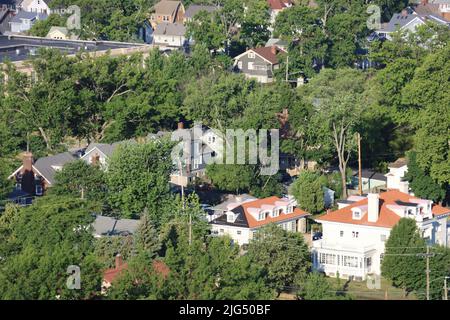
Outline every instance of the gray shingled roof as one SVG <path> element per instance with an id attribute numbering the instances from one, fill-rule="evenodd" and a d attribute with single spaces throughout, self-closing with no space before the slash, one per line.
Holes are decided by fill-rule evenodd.
<path id="1" fill-rule="evenodd" d="M 22 19 L 27 19 L 32 20 L 37 19 L 44 20 L 47 18 L 47 14 L 43 13 L 30 12 L 24 11 L 19 11 L 19 13 L 12 18 L 11 23 L 22 23 Z"/>
<path id="2" fill-rule="evenodd" d="M 161 35 L 180 36 L 184 36 L 186 31 L 186 27 L 182 24 L 178 23 L 168 23 L 164 22 L 157 25 L 154 32 L 154 35 Z"/>
<path id="3" fill-rule="evenodd" d="M 134 234 L 136 231 L 141 220 L 131 219 L 116 219 L 112 217 L 97 215 L 95 220 L 92 225 L 94 230 L 94 235 L 99 236 L 127 235 Z"/>
<path id="4" fill-rule="evenodd" d="M 187 18 L 192 18 L 198 13 L 201 11 L 206 11 L 210 13 L 216 11 L 218 8 L 216 6 L 206 5 L 198 5 L 192 4 L 186 9 L 185 16 Z"/>
<path id="5" fill-rule="evenodd" d="M 174 13 L 181 4 L 181 1 L 175 1 L 167 0 L 163 0 L 154 5 L 154 9 L 157 14 L 169 15 L 173 15 Z"/>
<path id="6" fill-rule="evenodd" d="M 130 140 L 126 140 L 117 142 L 111 144 L 99 143 L 93 143 L 89 144 L 85 151 L 85 154 L 89 153 L 92 149 L 96 148 L 101 151 L 104 155 L 108 157 L 112 155 L 113 151 L 114 152 L 118 145 L 126 143 L 137 143 L 135 140 L 131 139 Z"/>
<path id="7" fill-rule="evenodd" d="M 69 152 L 65 152 L 63 153 L 57 154 L 53 156 L 44 157 L 37 160 L 33 165 L 46 180 L 52 184 L 54 183 L 54 176 L 57 170 L 57 167 L 61 167 L 65 164 L 69 162 L 73 161 L 78 158 Z"/>
<path id="8" fill-rule="evenodd" d="M 239 202 L 241 203 L 245 202 L 249 200 L 257 200 L 257 198 L 252 196 L 248 194 L 242 194 L 237 196 L 235 195 L 229 194 L 231 195 L 228 195 L 226 200 L 219 204 L 211 208 L 211 210 L 216 211 L 228 211 L 227 206 L 232 203 L 236 203 L 239 201 L 237 201 L 236 197 L 240 197 L 240 201 Z"/>

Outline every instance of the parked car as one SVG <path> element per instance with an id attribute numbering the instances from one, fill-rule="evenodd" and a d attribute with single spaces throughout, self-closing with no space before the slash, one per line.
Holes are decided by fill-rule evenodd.
<path id="1" fill-rule="evenodd" d="M 315 232 L 313 235 L 312 240 L 314 241 L 322 239 L 322 232 Z"/>

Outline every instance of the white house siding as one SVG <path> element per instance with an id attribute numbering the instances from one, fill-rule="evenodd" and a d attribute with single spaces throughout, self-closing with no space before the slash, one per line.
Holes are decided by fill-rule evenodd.
<path id="1" fill-rule="evenodd" d="M 33 12 L 44 13 L 50 14 L 50 10 L 47 4 L 42 0 L 34 0 L 30 2 L 23 4 L 22 3 L 23 7 L 22 9 L 25 11 Z M 28 1 L 23 1 L 26 2 Z"/>
<path id="2" fill-rule="evenodd" d="M 390 228 L 371 227 L 353 224 L 335 223 L 322 221 L 323 238 L 313 242 L 313 265 L 315 269 L 323 271 L 328 275 L 335 276 L 338 271 L 341 277 L 346 278 L 351 276 L 364 279 L 368 273 L 380 274 L 380 259 L 381 255 L 384 251 L 384 244 L 390 233 Z M 321 254 L 335 254 L 334 263 L 320 263 Z M 358 263 L 354 267 L 348 266 L 352 263 L 351 259 L 355 259 Z M 371 265 L 367 267 L 366 258 L 371 258 Z M 343 257 L 353 257 L 349 259 Z M 341 230 L 343 234 L 341 237 Z"/>
<path id="3" fill-rule="evenodd" d="M 211 230 L 213 234 L 219 236 L 228 235 L 236 242 L 240 245 L 248 244 L 253 238 L 253 233 L 257 231 L 260 227 L 256 228 L 252 228 L 240 227 L 225 225 L 215 224 L 211 224 Z M 297 219 L 284 221 L 277 223 L 281 228 L 287 231 L 294 232 L 299 232 L 303 233 L 306 232 L 306 218 L 301 218 Z"/>
<path id="4" fill-rule="evenodd" d="M 253 237 L 253 232 L 250 228 L 230 226 L 228 225 L 224 225 L 212 224 L 211 227 L 211 231 L 215 234 L 219 236 L 223 236 L 226 235 L 230 236 L 233 240 L 239 244 L 239 245 L 248 244 L 249 242 Z"/>
<path id="5" fill-rule="evenodd" d="M 154 35 L 154 40 L 156 45 L 165 45 L 175 47 L 181 47 L 183 46 L 185 41 L 185 37 L 183 36 L 160 35 L 159 35 Z"/>

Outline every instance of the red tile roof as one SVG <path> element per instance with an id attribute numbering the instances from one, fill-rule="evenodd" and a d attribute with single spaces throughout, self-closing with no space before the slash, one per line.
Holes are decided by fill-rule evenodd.
<path id="1" fill-rule="evenodd" d="M 118 268 L 114 268 L 105 270 L 104 273 L 103 278 L 105 282 L 112 283 L 115 281 L 121 272 L 128 269 L 128 264 L 126 263 L 122 263 Z M 169 267 L 162 261 L 158 260 L 153 260 L 152 264 L 153 268 L 154 271 L 161 275 L 165 278 L 167 277 L 170 271 Z"/>
<path id="2" fill-rule="evenodd" d="M 399 200 L 404 202 L 408 202 L 412 199 L 420 199 L 397 190 L 390 190 L 386 192 L 380 193 L 380 204 L 379 219 L 375 222 L 368 222 L 368 214 L 366 214 L 359 220 L 352 219 L 352 213 L 351 208 L 366 205 L 368 201 L 367 198 L 356 202 L 350 205 L 322 216 L 315 219 L 318 221 L 326 221 L 342 223 L 354 224 L 380 227 L 391 228 L 401 219 L 398 215 L 387 207 L 389 205 L 396 205 L 395 202 Z M 441 206 L 434 204 L 432 208 L 433 216 L 438 216 L 450 213 L 450 208 L 445 208 Z"/>
<path id="3" fill-rule="evenodd" d="M 281 10 L 289 6 L 289 4 L 291 4 L 290 0 L 267 0 L 268 3 L 270 8 L 273 10 Z"/>
<path id="4" fill-rule="evenodd" d="M 272 223 L 276 223 L 302 217 L 309 215 L 308 213 L 298 208 L 294 208 L 293 212 L 289 214 L 282 214 L 277 217 L 268 217 L 264 220 L 258 221 L 248 212 L 248 208 L 261 208 L 262 205 L 274 205 L 276 201 L 281 201 L 284 199 L 274 196 L 266 198 L 247 202 L 241 205 L 244 211 L 248 224 L 250 228 L 260 227 Z"/>

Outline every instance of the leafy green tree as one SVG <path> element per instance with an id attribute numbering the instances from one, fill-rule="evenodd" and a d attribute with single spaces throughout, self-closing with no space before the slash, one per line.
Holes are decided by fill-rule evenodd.
<path id="1" fill-rule="evenodd" d="M 245 191 L 249 189 L 253 181 L 254 174 L 252 168 L 253 167 L 249 165 L 233 164 L 212 164 L 207 166 L 206 173 L 214 186 L 221 190 L 239 193 Z"/>
<path id="2" fill-rule="evenodd" d="M 40 20 L 36 21 L 28 32 L 30 35 L 40 37 L 46 37 L 51 27 L 55 26 L 58 27 L 65 27 L 67 18 L 58 14 L 51 14 L 44 20 Z"/>
<path id="3" fill-rule="evenodd" d="M 363 112 L 363 105 L 368 102 L 364 95 L 365 75 L 356 70 L 346 68 L 336 70 L 326 69 L 322 70 L 319 75 L 311 80 L 307 85 L 303 86 L 302 90 L 308 102 L 314 104 L 315 112 L 311 122 L 317 137 L 319 137 L 317 144 L 326 149 L 331 150 L 337 155 L 339 170 L 341 174 L 342 192 L 343 196 L 347 197 L 346 174 L 347 166 L 352 153 L 355 149 L 356 145 L 355 133 Z"/>
<path id="4" fill-rule="evenodd" d="M 196 44 L 206 46 L 210 50 L 217 50 L 223 47 L 225 39 L 225 35 L 222 29 L 222 26 L 218 20 L 219 18 L 216 14 L 205 11 L 201 11 L 194 16 L 193 21 L 187 22 L 187 36 L 192 38 Z"/>
<path id="5" fill-rule="evenodd" d="M 310 267 L 310 257 L 308 249 L 302 235 L 286 231 L 274 224 L 269 225 L 260 229 L 254 234 L 253 240 L 249 243 L 247 255 L 253 263 L 264 267 L 266 271 L 266 282 L 269 287 L 274 289 L 279 293 L 287 286 L 293 286 L 295 277 L 302 274 L 306 274 Z"/>
<path id="6" fill-rule="evenodd" d="M 266 0 L 246 0 L 245 3 L 246 8 L 240 30 L 240 40 L 244 42 L 247 46 L 251 47 L 255 47 L 259 45 L 264 45 L 268 40 L 270 35 L 270 31 L 268 29 L 270 21 L 269 7 Z"/>
<path id="7" fill-rule="evenodd" d="M 439 202 L 444 200 L 446 196 L 446 185 L 440 185 L 435 182 L 431 177 L 418 166 L 416 158 L 416 153 L 412 151 L 408 153 L 408 170 L 405 177 L 409 182 L 409 185 L 414 193 L 414 195 L 421 198 L 430 199 L 436 202 Z"/>
<path id="8" fill-rule="evenodd" d="M 0 298 L 5 299 L 88 299 L 97 295 L 100 288 L 101 280 L 100 264 L 93 254 L 93 237 L 89 227 L 93 220 L 91 213 L 92 208 L 88 207 L 85 202 L 72 198 L 47 196 L 38 200 L 31 206 L 20 209 L 16 216 L 9 219 L 9 223 L 3 224 L 6 229 L 6 240 L 0 244 L 0 255 L 2 259 L 0 263 Z M 80 266 L 81 275 L 81 289 L 77 290 L 69 289 L 66 285 L 69 275 L 66 270 L 72 265 Z M 5 235 L 5 228 L 1 234 Z"/>
<path id="9" fill-rule="evenodd" d="M 136 255 L 137 251 L 135 245 L 134 236 L 129 236 L 115 235 L 113 236 L 105 236 L 95 239 L 94 246 L 94 252 L 95 256 L 99 259 L 104 268 L 115 268 L 115 258 L 117 254 L 120 254 L 125 261 Z"/>
<path id="10" fill-rule="evenodd" d="M 172 165 L 171 152 L 173 143 L 169 141 L 163 140 L 161 141 L 153 141 L 141 144 L 124 143 L 120 145 L 110 158 L 108 164 L 107 184 L 109 201 L 113 209 L 118 210 L 119 215 L 123 217 L 129 217 L 138 216 L 147 208 L 149 213 L 149 217 L 155 222 L 159 222 L 161 209 L 164 203 L 170 201 L 169 178 L 172 171 Z"/>
<path id="11" fill-rule="evenodd" d="M 323 185 L 320 180 L 320 175 L 315 172 L 306 171 L 302 171 L 292 185 L 291 193 L 297 201 L 299 206 L 300 207 L 310 213 L 315 214 L 321 212 L 324 208 L 324 196 Z"/>
<path id="12" fill-rule="evenodd" d="M 82 160 L 76 160 L 65 165 L 64 165 L 61 171 L 56 172 L 55 177 L 55 184 L 49 191 L 58 195 L 69 195 L 86 199 L 93 201 L 98 201 L 103 202 L 105 199 L 105 173 L 97 166 L 93 166 Z"/>
<path id="13" fill-rule="evenodd" d="M 156 228 L 154 224 L 150 219 L 147 211 L 145 210 L 141 217 L 141 220 L 138 228 L 134 236 L 136 249 L 141 252 L 144 252 L 150 256 L 148 257 L 154 257 L 158 252 L 161 248 L 161 244 L 159 239 L 159 235 Z"/>
<path id="14" fill-rule="evenodd" d="M 382 275 L 391 281 L 394 286 L 402 288 L 408 293 L 423 287 L 425 279 L 425 259 L 421 256 L 426 250 L 425 240 L 421 237 L 418 230 L 414 219 L 406 218 L 401 218 L 397 224 L 392 229 L 389 237 L 385 245 L 385 252 L 381 267 Z"/>
<path id="15" fill-rule="evenodd" d="M 297 295 L 300 299 L 307 300 L 339 300 L 341 297 L 337 295 L 337 294 L 324 275 L 317 272 L 312 272 L 307 275 L 306 280 L 299 283 L 300 288 L 297 293 Z"/>

